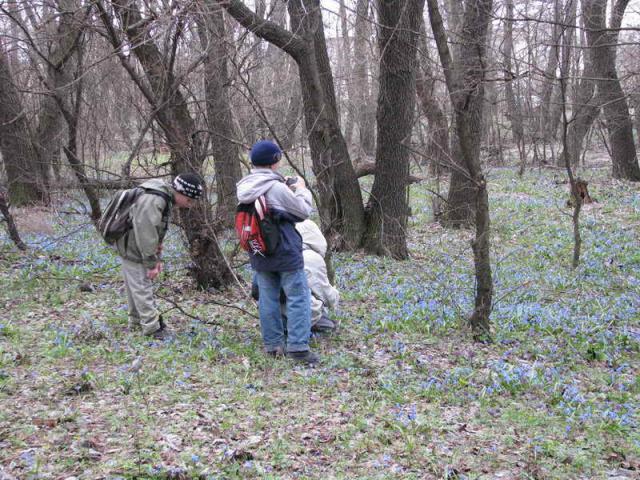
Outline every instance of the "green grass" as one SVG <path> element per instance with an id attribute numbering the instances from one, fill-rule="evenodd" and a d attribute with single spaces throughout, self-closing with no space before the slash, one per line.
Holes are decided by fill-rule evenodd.
<path id="1" fill-rule="evenodd" d="M 579 269 L 570 269 L 572 242 L 570 220 L 564 207 L 568 190 L 545 172 L 518 177 L 508 169 L 489 172 L 496 305 L 492 314 L 495 344 L 475 345 L 464 322 L 473 302 L 473 268 L 468 231 L 448 231 L 430 223 L 430 197 L 423 185 L 412 186 L 411 261 L 400 262 L 354 254 L 334 255 L 341 295 L 340 332 L 312 341 L 324 360 L 319 368 L 305 369 L 263 356 L 256 319 L 206 301 L 212 299 L 256 309 L 240 292 L 208 293 L 192 290 L 182 273 L 187 259 L 177 232 L 171 231 L 166 248 L 168 272 L 162 281 L 162 294 L 175 299 L 187 313 L 216 324 L 204 324 L 171 310 L 166 317 L 178 336 L 170 343 L 156 343 L 128 329 L 117 259 L 100 244 L 93 230 L 67 219 L 54 224 L 55 238 L 34 234 L 26 238 L 32 247 L 26 255 L 16 253 L 4 236 L 0 241 L 0 316 L 0 465 L 17 478 L 170 478 L 279 479 L 283 478 L 390 479 L 459 478 L 605 478 L 612 470 L 633 479 L 640 457 L 638 418 L 640 327 L 640 258 L 636 244 L 640 197 L 634 186 L 609 180 L 601 171 L 592 173 L 590 188 L 601 203 L 585 210 L 582 215 L 583 255 Z M 144 363 L 139 373 L 129 368 L 136 357 Z M 93 293 L 79 292 L 81 281 L 93 285 Z M 222 248 L 232 252 L 234 239 L 230 236 Z"/>

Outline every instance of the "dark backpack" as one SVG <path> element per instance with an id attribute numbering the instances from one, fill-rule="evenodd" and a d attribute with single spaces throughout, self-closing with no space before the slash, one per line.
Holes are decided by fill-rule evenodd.
<path id="1" fill-rule="evenodd" d="M 165 218 L 171 205 L 172 199 L 169 195 L 161 191 L 139 187 L 118 191 L 106 206 L 98 223 L 98 229 L 105 242 L 110 245 L 114 244 L 132 228 L 132 221 L 130 213 L 132 207 L 140 196 L 144 194 L 151 194 L 159 196 L 165 199 L 166 203 L 163 213 L 163 218 Z"/>
<path id="2" fill-rule="evenodd" d="M 273 254 L 276 250 L 280 241 L 280 229 L 276 220 L 270 215 L 265 196 L 261 196 L 252 203 L 238 205 L 235 218 L 235 228 L 242 248 L 251 254 L 255 255 L 268 256 Z"/>

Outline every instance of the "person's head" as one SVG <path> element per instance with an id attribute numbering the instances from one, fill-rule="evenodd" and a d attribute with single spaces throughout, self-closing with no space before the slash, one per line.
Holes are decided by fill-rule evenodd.
<path id="1" fill-rule="evenodd" d="M 282 156 L 282 151 L 279 146 L 273 142 L 266 140 L 262 140 L 255 143 L 251 149 L 250 154 L 250 159 L 253 166 L 260 168 L 269 168 L 273 170 L 277 169 L 280 160 Z"/>
<path id="2" fill-rule="evenodd" d="M 174 192 L 175 203 L 178 208 L 189 208 L 193 206 L 195 202 L 203 195 L 203 181 L 201 177 L 194 173 L 183 173 L 176 176 L 173 181 L 172 185 Z"/>

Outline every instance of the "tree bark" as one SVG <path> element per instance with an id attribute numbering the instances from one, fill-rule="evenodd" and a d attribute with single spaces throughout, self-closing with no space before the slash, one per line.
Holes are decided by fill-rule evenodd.
<path id="1" fill-rule="evenodd" d="M 409 172 L 409 150 L 403 145 L 410 140 L 412 130 L 416 96 L 415 81 L 417 66 L 417 40 L 423 14 L 424 0 L 379 0 L 377 4 L 378 11 L 380 63 L 377 126 L 376 174 L 367 208 L 367 229 L 364 241 L 365 248 L 370 254 L 389 255 L 397 259 L 408 259 L 406 232 L 409 211 L 408 200 Z"/>
<path id="2" fill-rule="evenodd" d="M 48 195 L 37 174 L 40 160 L 32 140 L 33 138 L 22 104 L 20 94 L 14 82 L 6 55 L 0 44 L 0 149 L 8 182 L 8 194 L 11 202 L 14 206 L 18 206 L 42 203 L 47 203 Z"/>
<path id="3" fill-rule="evenodd" d="M 237 202 L 236 191 L 236 184 L 241 178 L 240 148 L 234 139 L 238 137 L 233 121 L 228 85 L 230 84 L 227 63 L 227 55 L 224 10 L 212 0 L 207 0 L 204 14 L 199 26 L 199 30 L 202 46 L 205 52 L 204 67 L 204 83 L 206 104 L 207 120 L 211 137 L 211 149 L 213 156 L 216 183 L 217 205 L 217 216 L 227 228 L 233 227 Z"/>
<path id="4" fill-rule="evenodd" d="M 627 102 L 618 77 L 616 67 L 616 52 L 618 36 L 618 30 L 606 29 L 606 14 L 607 0 L 583 0 L 583 8 L 590 59 L 595 73 L 599 100 L 603 106 L 610 143 L 614 177 L 634 181 L 640 181 L 640 169 L 633 137 L 632 124 Z M 612 21 L 620 23 L 629 0 L 617 0 L 612 10 Z"/>

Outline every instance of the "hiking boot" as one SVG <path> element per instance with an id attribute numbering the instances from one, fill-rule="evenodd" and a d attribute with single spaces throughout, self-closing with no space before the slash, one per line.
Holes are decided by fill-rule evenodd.
<path id="1" fill-rule="evenodd" d="M 337 331 L 335 326 L 319 325 L 315 325 L 311 327 L 311 332 L 321 334 L 325 334 Z"/>
<path id="2" fill-rule="evenodd" d="M 307 351 L 287 352 L 287 356 L 293 360 L 298 363 L 309 365 L 314 365 L 320 362 L 320 357 L 316 354 L 308 350 Z"/>
<path id="3" fill-rule="evenodd" d="M 160 341 L 165 341 L 170 339 L 174 337 L 173 336 L 170 330 L 168 330 L 165 325 L 164 329 L 162 327 L 154 332 L 150 335 L 153 339 Z"/>
<path id="4" fill-rule="evenodd" d="M 279 358 L 284 356 L 285 355 L 284 350 L 282 346 L 278 346 L 280 347 L 277 347 L 273 350 L 265 350 L 265 353 L 269 356 L 275 358 Z"/>

